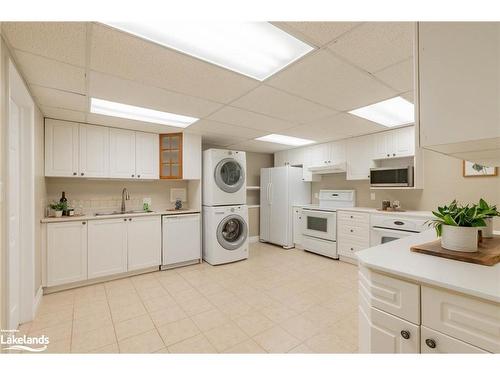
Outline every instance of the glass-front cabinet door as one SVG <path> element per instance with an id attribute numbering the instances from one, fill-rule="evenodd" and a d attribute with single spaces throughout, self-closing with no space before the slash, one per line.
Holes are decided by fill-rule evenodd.
<path id="1" fill-rule="evenodd" d="M 160 134 L 160 179 L 182 179 L 182 133 L 173 133 L 169 134 Z"/>

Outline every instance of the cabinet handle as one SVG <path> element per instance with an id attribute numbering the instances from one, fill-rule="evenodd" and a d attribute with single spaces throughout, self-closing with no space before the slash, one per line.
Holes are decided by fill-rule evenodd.
<path id="1" fill-rule="evenodd" d="M 127 219 L 125 218 L 122 220 L 127 221 Z"/>
<path id="2" fill-rule="evenodd" d="M 84 173 L 82 171 L 81 176 L 84 176 Z"/>
<path id="3" fill-rule="evenodd" d="M 432 349 L 436 348 L 436 342 L 432 339 L 426 339 L 425 342 L 428 347 Z"/>
<path id="4" fill-rule="evenodd" d="M 396 156 L 395 152 L 394 154 L 393 152 L 393 156 Z"/>
<path id="5" fill-rule="evenodd" d="M 132 174 L 131 177 L 134 177 L 134 174 Z"/>
<path id="6" fill-rule="evenodd" d="M 387 157 L 390 157 L 390 154 L 387 154 Z"/>
<path id="7" fill-rule="evenodd" d="M 354 251 L 354 248 L 352 247 L 349 249 L 352 251 Z"/>
<path id="8" fill-rule="evenodd" d="M 408 339 L 410 338 L 410 332 L 406 330 L 403 330 L 400 332 L 402 337 L 407 340 Z"/>
<path id="9" fill-rule="evenodd" d="M 353 216 L 351 214 L 350 218 L 353 219 Z"/>
<path id="10" fill-rule="evenodd" d="M 140 175 L 137 175 L 138 178 L 140 178 Z"/>
<path id="11" fill-rule="evenodd" d="M 351 234 L 353 231 L 353 229 L 350 229 Z"/>
<path id="12" fill-rule="evenodd" d="M 75 172 L 73 172 L 73 175 L 76 176 L 78 174 Z"/>
<path id="13" fill-rule="evenodd" d="M 86 222 L 82 222 L 82 225 L 86 225 Z"/>
<path id="14" fill-rule="evenodd" d="M 132 221 L 132 218 L 127 219 L 130 221 Z"/>

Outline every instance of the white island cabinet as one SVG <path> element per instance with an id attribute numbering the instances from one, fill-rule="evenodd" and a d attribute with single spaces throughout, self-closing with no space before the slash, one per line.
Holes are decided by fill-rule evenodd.
<path id="1" fill-rule="evenodd" d="M 363 353 L 500 353 L 500 264 L 490 267 L 462 262 L 411 252 L 410 247 L 416 244 L 428 242 L 435 239 L 435 233 L 431 230 L 361 251 L 357 254 L 360 265 L 359 278 L 359 350 Z"/>

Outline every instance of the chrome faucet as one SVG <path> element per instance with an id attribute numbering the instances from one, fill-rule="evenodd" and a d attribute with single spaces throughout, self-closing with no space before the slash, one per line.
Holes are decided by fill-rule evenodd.
<path id="1" fill-rule="evenodd" d="M 130 196 L 126 188 L 125 187 L 122 191 L 122 198 L 121 207 L 121 211 L 123 214 L 126 210 L 125 200 L 129 200 L 130 198 Z"/>

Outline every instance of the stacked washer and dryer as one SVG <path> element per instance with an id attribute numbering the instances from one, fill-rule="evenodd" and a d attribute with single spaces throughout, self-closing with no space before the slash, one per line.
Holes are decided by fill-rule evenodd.
<path id="1" fill-rule="evenodd" d="M 203 259 L 211 265 L 228 263 L 248 258 L 249 243 L 248 210 L 246 203 L 246 152 L 220 149 L 208 149 L 203 152 Z"/>

